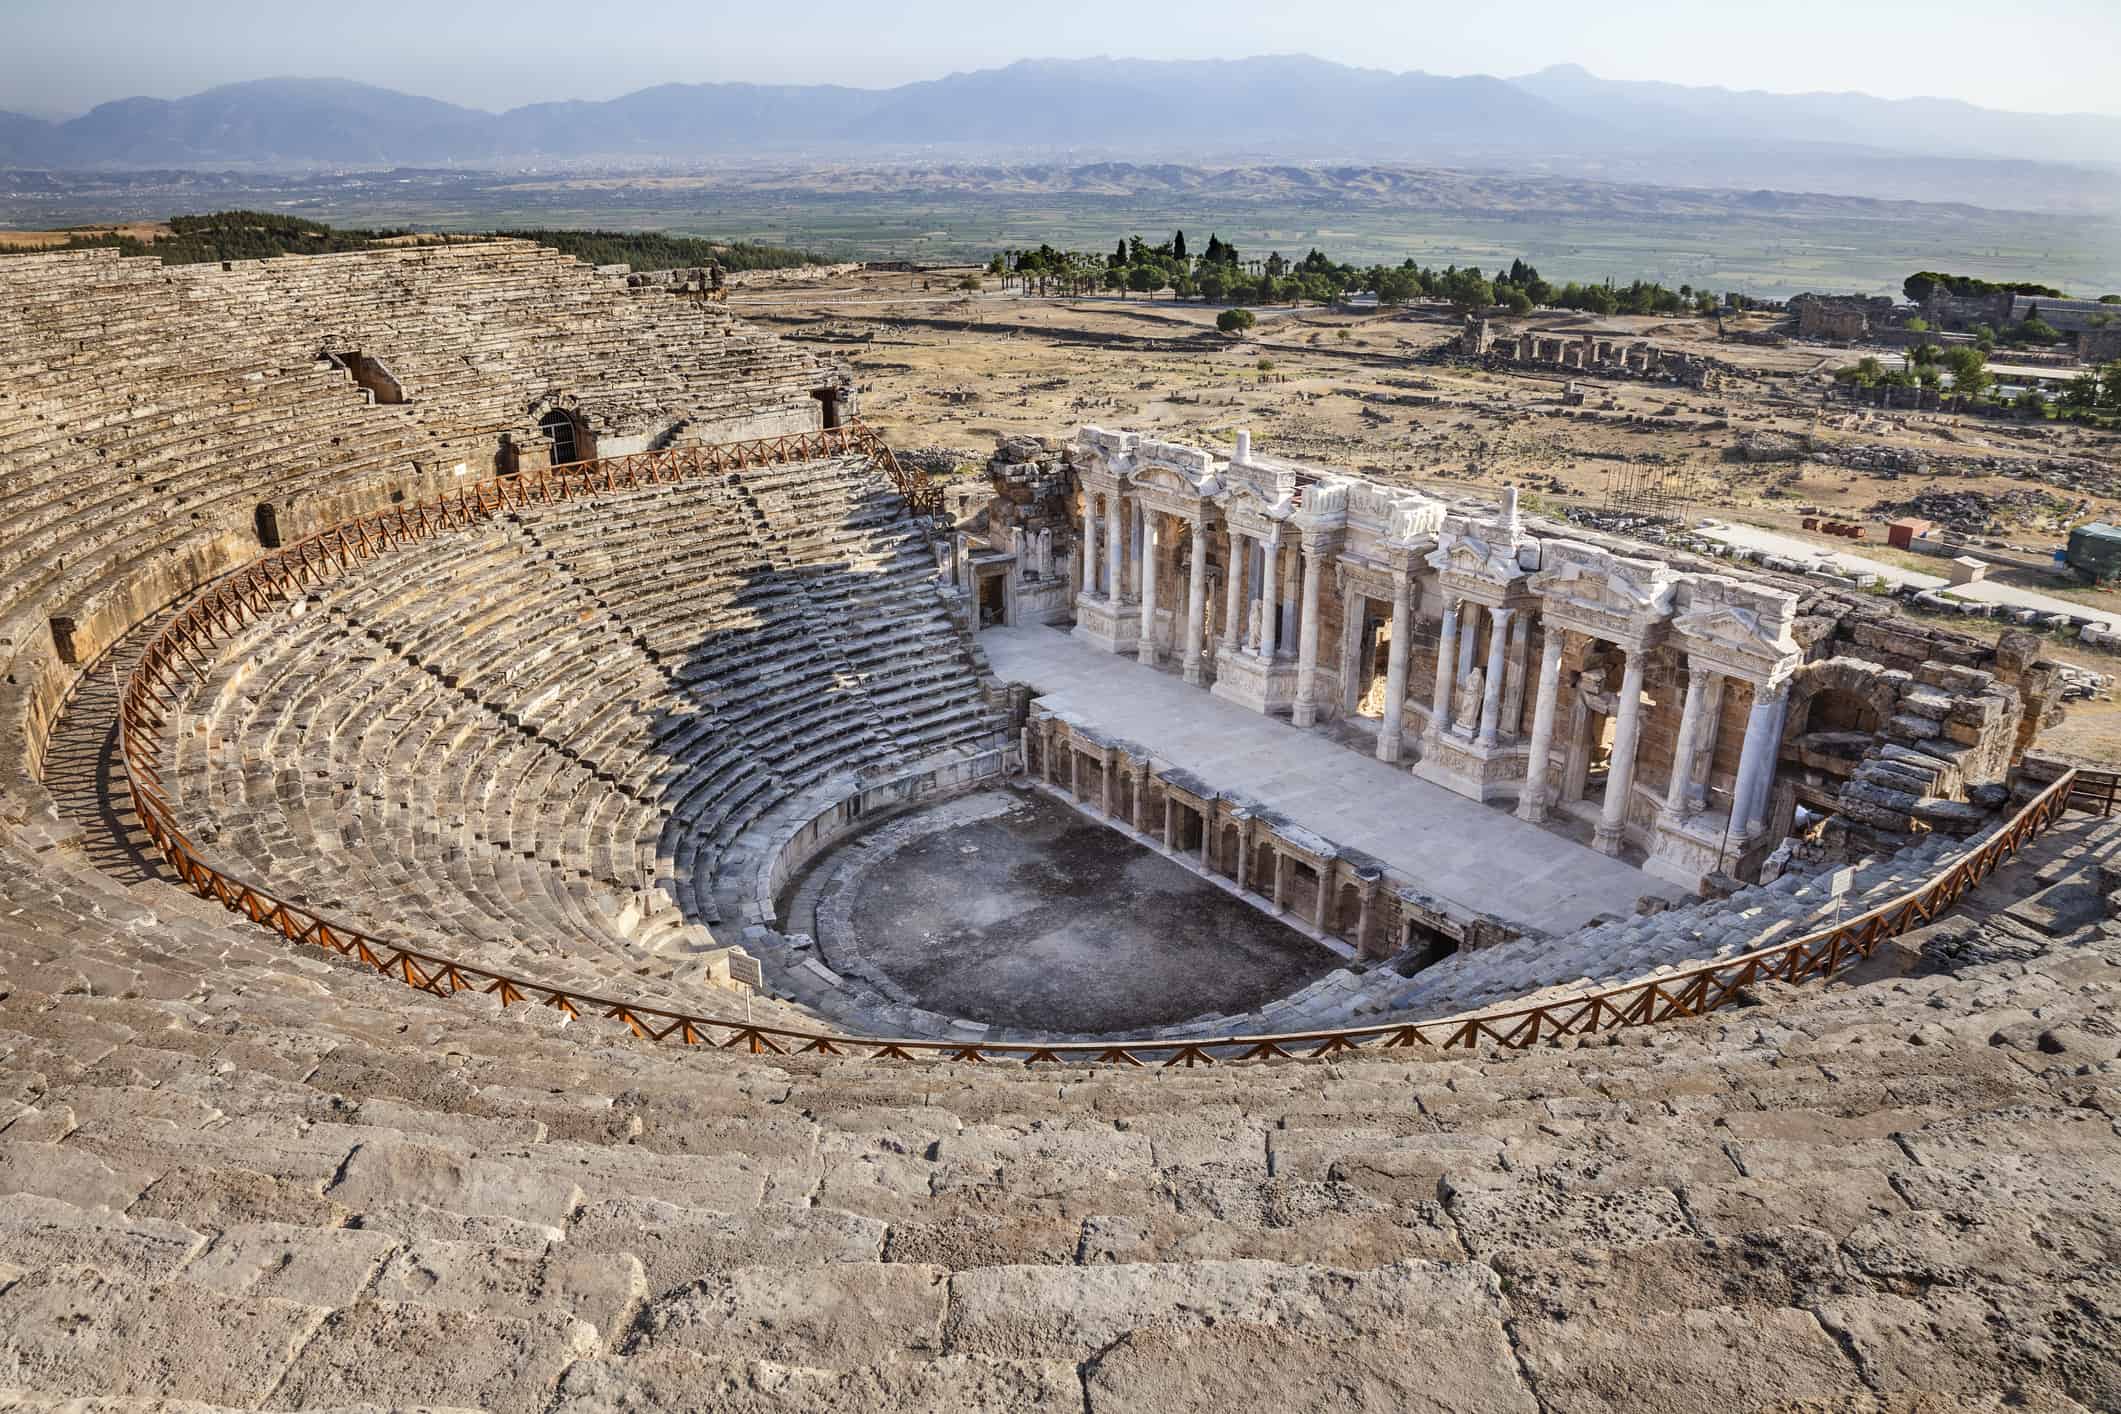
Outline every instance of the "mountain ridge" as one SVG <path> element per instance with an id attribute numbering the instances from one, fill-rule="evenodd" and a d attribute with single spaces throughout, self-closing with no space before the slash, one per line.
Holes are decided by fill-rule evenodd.
<path id="1" fill-rule="evenodd" d="M 2009 113 L 1950 99 L 1886 99 L 1852 93 L 1791 95 L 1654 81 L 1599 79 L 1578 65 L 1558 65 L 1514 78 L 1451 76 L 1343 65 L 1301 54 L 1219 60 L 1027 60 L 874 90 L 827 84 L 667 83 L 604 100 L 553 99 L 494 113 L 344 79 L 269 78 L 224 85 L 179 99 L 119 98 L 62 122 L 0 111 L 0 164 L 18 167 L 469 164 L 514 161 L 695 158 L 735 154 L 942 148 L 1022 151 L 1300 154 L 1311 160 L 1425 158 L 1448 152 L 1637 154 L 1686 145 L 1750 151 L 1829 149 L 2109 166 L 2121 148 L 2121 117 Z"/>

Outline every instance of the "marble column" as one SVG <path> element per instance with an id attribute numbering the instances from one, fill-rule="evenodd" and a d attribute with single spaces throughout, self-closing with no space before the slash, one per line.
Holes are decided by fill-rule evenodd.
<path id="1" fill-rule="evenodd" d="M 1367 942 L 1370 930 L 1374 893 L 1374 887 L 1358 887 L 1358 913 L 1353 944 L 1359 957 L 1368 957 Z"/>
<path id="2" fill-rule="evenodd" d="M 1320 582 L 1324 551 L 1307 545 L 1302 549 L 1303 579 L 1302 586 L 1297 693 L 1292 716 L 1293 726 L 1304 727 L 1314 725 L 1317 719 L 1317 696 Z"/>
<path id="3" fill-rule="evenodd" d="M 1096 497 L 1086 489 L 1084 497 L 1083 552 L 1081 593 L 1094 596 L 1097 584 L 1097 551 L 1098 547 Z"/>
<path id="4" fill-rule="evenodd" d="M 1515 737 L 1522 729 L 1524 693 L 1529 666 L 1529 638 L 1532 615 L 1529 610 L 1519 610 L 1512 621 L 1504 689 L 1501 705 L 1501 729 L 1506 736 Z"/>
<path id="5" fill-rule="evenodd" d="M 1156 606 L 1157 586 L 1158 550 L 1156 542 L 1156 513 L 1144 507 L 1144 522 L 1139 542 L 1141 548 L 1140 577 L 1141 606 L 1140 629 L 1137 657 L 1141 664 L 1153 666 L 1158 662 Z"/>
<path id="6" fill-rule="evenodd" d="M 1241 824 L 1238 833 L 1236 858 L 1234 862 L 1233 877 L 1236 887 L 1241 894 L 1247 890 L 1250 859 L 1251 853 L 1249 831 Z"/>
<path id="7" fill-rule="evenodd" d="M 1745 732 L 1735 786 L 1731 817 L 1733 833 L 1741 838 L 1752 834 L 1764 821 L 1767 797 L 1772 780 L 1776 745 L 1775 728 L 1788 688 L 1785 682 L 1771 687 L 1757 685 Z"/>
<path id="8" fill-rule="evenodd" d="M 1730 680 L 1721 673 L 1714 673 L 1704 693 L 1701 724 L 1698 731 L 1691 779 L 1701 783 L 1704 799 L 1708 797 L 1711 787 L 1715 757 L 1722 726 L 1722 705 Z"/>
<path id="9" fill-rule="evenodd" d="M 1690 665 L 1685 696 L 1665 802 L 1666 811 L 1676 817 L 1688 813 L 1692 769 L 1708 686 L 1713 674 L 1710 669 Z"/>
<path id="10" fill-rule="evenodd" d="M 1187 626 L 1184 642 L 1183 680 L 1190 685 L 1200 685 L 1203 679 L 1203 655 L 1205 626 L 1207 569 L 1205 520 L 1196 518 L 1191 525 L 1189 578 L 1187 602 Z"/>
<path id="11" fill-rule="evenodd" d="M 1749 836 L 1757 834 L 1767 826 L 1767 813 L 1772 803 L 1774 779 L 1781 736 L 1788 705 L 1788 681 L 1784 680 L 1767 689 L 1764 698 L 1766 715 L 1750 801 L 1745 816 L 1744 833 Z M 1756 710 L 1762 706 L 1762 701 L 1756 701 Z"/>
<path id="12" fill-rule="evenodd" d="M 1261 608 L 1261 628 L 1257 651 L 1261 658 L 1271 662 L 1276 652 L 1278 636 L 1277 575 L 1280 547 L 1278 534 L 1271 534 L 1261 545 L 1264 551 L 1260 602 Z"/>
<path id="13" fill-rule="evenodd" d="M 1376 754 L 1379 760 L 1396 764 L 1403 759 L 1404 710 L 1409 656 L 1408 646 L 1412 636 L 1411 575 L 1405 568 L 1394 571 L 1394 592 L 1391 615 L 1391 638 L 1389 643 L 1386 692 Z"/>
<path id="14" fill-rule="evenodd" d="M 1101 798 L 1100 803 L 1101 811 L 1109 818 L 1115 818 L 1115 770 L 1109 752 L 1101 758 L 1100 771 Z"/>
<path id="15" fill-rule="evenodd" d="M 1164 814 L 1162 840 L 1162 846 L 1167 852 L 1173 850 L 1175 834 L 1174 834 L 1176 801 L 1167 793 L 1164 804 Z"/>
<path id="16" fill-rule="evenodd" d="M 1629 648 L 1618 703 L 1618 716 L 1601 819 L 1594 831 L 1593 847 L 1608 855 L 1617 856 L 1621 851 L 1634 774 L 1639 731 L 1645 652 Z"/>
<path id="17" fill-rule="evenodd" d="M 1071 740 L 1068 746 L 1069 758 L 1071 798 L 1079 801 L 1083 798 L 1080 783 L 1080 755 Z"/>
<path id="18" fill-rule="evenodd" d="M 1123 550 L 1121 499 L 1116 489 L 1106 497 L 1106 530 L 1107 602 L 1116 615 L 1123 601 L 1122 555 Z"/>
<path id="19" fill-rule="evenodd" d="M 1212 841 L 1214 832 L 1212 817 L 1208 810 L 1204 809 L 1199 812 L 1201 829 L 1199 851 L 1201 869 L 1205 875 L 1214 873 L 1212 862 Z"/>
<path id="20" fill-rule="evenodd" d="M 1453 694 L 1455 682 L 1453 672 L 1458 655 L 1459 624 L 1458 615 L 1458 600 L 1446 597 L 1443 608 L 1432 705 L 1431 729 L 1440 734 L 1449 728 Z"/>
<path id="21" fill-rule="evenodd" d="M 1228 537 L 1229 548 L 1226 569 L 1224 650 L 1234 656 L 1244 648 L 1246 636 L 1244 585 L 1249 547 L 1245 537 L 1232 528 Z"/>
<path id="22" fill-rule="evenodd" d="M 1322 936 L 1328 933 L 1327 924 L 1333 895 L 1335 891 L 1330 868 L 1313 870 L 1316 883 L 1316 895 L 1314 900 L 1313 925 Z"/>
<path id="23" fill-rule="evenodd" d="M 1282 850 L 1276 848 L 1271 851 L 1273 856 L 1273 874 L 1272 897 L 1273 911 L 1278 914 L 1285 911 L 1286 869 L 1286 859 Z"/>
<path id="24" fill-rule="evenodd" d="M 1488 661 L 1480 718 L 1479 741 L 1482 746 L 1491 747 L 1497 744 L 1504 679 L 1507 668 L 1508 628 L 1517 611 L 1507 608 L 1490 610 L 1491 622 Z"/>
<path id="25" fill-rule="evenodd" d="M 1279 621 L 1279 639 L 1282 653 L 1293 655 L 1298 651 L 1300 638 L 1300 582 L 1297 570 L 1300 557 L 1296 545 L 1286 545 L 1283 553 L 1290 562 L 1281 581 L 1283 596 Z"/>
<path id="26" fill-rule="evenodd" d="M 1459 645 L 1455 670 L 1452 675 L 1453 691 L 1471 672 L 1477 647 L 1484 606 L 1467 600 L 1461 622 Z"/>
<path id="27" fill-rule="evenodd" d="M 1539 678 L 1535 687 L 1534 716 L 1525 787 L 1520 797 L 1516 813 L 1520 819 L 1537 824 L 1547 819 L 1549 805 L 1547 783 L 1554 730 L 1560 692 L 1560 665 L 1565 643 L 1565 631 L 1550 623 L 1545 626 Z"/>

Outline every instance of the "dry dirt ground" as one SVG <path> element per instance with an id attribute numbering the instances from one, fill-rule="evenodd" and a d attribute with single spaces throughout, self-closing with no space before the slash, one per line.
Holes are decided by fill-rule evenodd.
<path id="1" fill-rule="evenodd" d="M 69 238 L 79 236 L 123 235 L 142 241 L 149 241 L 170 233 L 170 226 L 160 222 L 129 222 L 113 225 L 97 225 L 58 230 L 29 231 L 21 230 L 0 230 L 0 248 L 33 250 L 64 245 Z"/>
<path id="2" fill-rule="evenodd" d="M 2018 493 L 1994 538 L 2034 559 L 2051 553 L 2075 522 L 2121 515 L 2121 437 L 2063 425 L 1827 405 L 1830 372 L 1862 352 L 1807 344 L 1765 348 L 1720 338 L 1715 320 L 1538 314 L 1521 327 L 1576 332 L 1593 329 L 1712 357 L 1738 370 L 1713 393 L 1639 380 L 1580 378 L 1581 406 L 1564 405 L 1564 374 L 1490 371 L 1429 358 L 1456 334 L 1457 319 L 1440 306 L 1395 310 L 1261 309 L 1251 334 L 1235 341 L 1214 331 L 1217 308 L 1144 297 L 1027 298 L 988 276 L 977 295 L 956 288 L 965 272 L 850 272 L 820 283 L 754 275 L 729 298 L 732 311 L 852 364 L 861 383 L 863 414 L 900 448 L 947 448 L 975 466 L 1005 434 L 1063 437 L 1085 421 L 1220 445 L 1246 427 L 1260 450 L 1437 490 L 1519 485 L 1537 508 L 1603 507 L 1621 475 L 1663 475 L 1692 491 L 1691 511 L 1765 525 L 1836 548 L 1892 559 L 1878 506 L 1930 492 Z M 1808 438 L 1831 455 L 1923 454 L 1932 470 L 1896 473 L 1816 463 L 1741 460 L 1738 441 L 1758 432 Z M 2121 610 L 2121 595 L 2071 587 L 2049 575 L 1998 567 L 1996 575 L 2102 609 Z M 1869 527 L 1862 543 L 1803 531 L 1807 512 Z M 2056 656 L 2111 674 L 2121 658 L 2058 640 Z M 2112 468 L 2072 486 L 2042 464 L 2063 460 Z M 1937 467 L 1938 458 L 1994 460 L 1995 468 Z M 1918 555 L 1908 561 L 1934 573 L 1938 562 Z"/>

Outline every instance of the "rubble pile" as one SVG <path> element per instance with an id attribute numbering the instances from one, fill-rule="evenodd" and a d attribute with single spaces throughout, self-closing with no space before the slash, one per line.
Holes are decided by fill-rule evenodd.
<path id="1" fill-rule="evenodd" d="M 1993 493 L 1928 489 L 1903 499 L 1882 499 L 1869 507 L 1869 514 L 1884 519 L 1911 517 L 1930 521 L 1948 530 L 1962 534 L 1997 533 L 2014 524 L 2043 520 L 2070 512 L 2070 504 L 2051 494 L 2030 489 Z"/>

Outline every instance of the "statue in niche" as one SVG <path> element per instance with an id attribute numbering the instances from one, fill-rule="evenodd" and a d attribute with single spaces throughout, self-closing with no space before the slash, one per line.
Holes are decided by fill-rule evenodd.
<path id="1" fill-rule="evenodd" d="M 1027 559 L 1026 553 L 1025 534 L 1021 525 L 1010 528 L 1010 551 L 1014 558 L 1017 577 L 1021 580 L 1031 577 L 1034 568 Z"/>
<path id="2" fill-rule="evenodd" d="M 1247 643 L 1250 650 L 1256 653 L 1261 651 L 1263 641 L 1262 636 L 1263 617 L 1261 601 L 1255 600 L 1251 602 L 1249 626 Z"/>
<path id="3" fill-rule="evenodd" d="M 1477 664 L 1460 683 L 1454 706 L 1455 725 L 1463 734 L 1471 735 L 1478 725 L 1485 693 L 1486 676 L 1484 668 Z"/>

